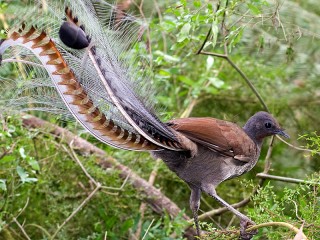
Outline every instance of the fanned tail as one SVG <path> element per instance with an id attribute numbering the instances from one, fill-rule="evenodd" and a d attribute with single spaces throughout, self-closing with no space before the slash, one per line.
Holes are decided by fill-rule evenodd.
<path id="1" fill-rule="evenodd" d="M 91 99 L 78 81 L 73 72 L 68 66 L 53 42 L 44 32 L 38 33 L 34 27 L 32 27 L 28 30 L 25 29 L 25 25 L 17 32 L 13 32 L 7 40 L 3 41 L 0 47 L 0 52 L 1 54 L 9 47 L 17 45 L 21 45 L 33 52 L 41 62 L 43 66 L 47 71 L 60 95 L 70 112 L 80 123 L 87 130 L 94 136 L 101 141 L 118 148 L 134 150 L 156 150 L 158 147 L 148 141 L 139 134 L 133 132 L 118 125 L 111 119 L 110 119 L 96 107 Z"/>
<path id="2" fill-rule="evenodd" d="M 142 92 L 146 88 L 141 80 L 142 76 L 138 74 L 136 69 L 130 65 L 130 59 L 123 58 L 126 49 L 130 44 L 130 40 L 135 28 L 125 27 L 126 23 L 120 24 L 118 18 L 116 27 L 102 25 L 96 13 L 102 10 L 87 0 L 67 1 L 64 16 L 65 22 L 61 21 L 62 12 L 55 11 L 58 6 L 49 6 L 49 11 L 54 15 L 55 21 L 51 27 L 52 33 L 48 36 L 47 31 L 39 30 L 33 25 L 26 27 L 25 23 L 18 31 L 12 32 L 7 40 L 0 43 L 0 55 L 9 47 L 22 46 L 34 54 L 48 74 L 64 103 L 72 115 L 86 129 L 99 140 L 115 147 L 133 150 L 144 150 L 148 151 L 166 149 L 177 151 L 193 150 L 193 143 L 160 121 L 153 112 L 148 100 L 145 100 L 147 94 Z M 49 28 L 45 21 L 39 21 L 44 29 Z M 128 20 L 129 15 L 121 14 Z M 114 11 L 114 7 L 106 5 Z M 58 43 L 62 41 L 65 45 Z M 73 13 L 77 12 L 78 16 Z"/>

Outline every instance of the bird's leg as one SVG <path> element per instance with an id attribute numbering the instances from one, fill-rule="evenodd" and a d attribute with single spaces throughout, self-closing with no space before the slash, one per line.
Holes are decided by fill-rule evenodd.
<path id="1" fill-rule="evenodd" d="M 198 218 L 198 212 L 200 205 L 201 194 L 201 190 L 199 188 L 191 186 L 190 204 L 190 207 L 192 211 L 194 219 L 194 221 L 196 228 L 197 234 L 200 238 L 200 230 Z"/>
<path id="2" fill-rule="evenodd" d="M 257 234 L 258 233 L 257 229 L 256 231 L 246 232 L 246 229 L 250 226 L 255 224 L 252 220 L 237 210 L 225 201 L 220 197 L 217 194 L 213 186 L 201 190 L 203 190 L 210 195 L 210 196 L 214 198 L 224 206 L 230 211 L 234 214 L 240 218 L 240 238 L 243 240 L 250 240 L 253 236 Z"/>

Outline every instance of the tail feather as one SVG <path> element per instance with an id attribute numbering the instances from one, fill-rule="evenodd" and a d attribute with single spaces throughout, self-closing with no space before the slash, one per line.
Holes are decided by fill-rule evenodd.
<path id="1" fill-rule="evenodd" d="M 20 45 L 30 50 L 41 63 L 43 67 L 48 74 L 63 101 L 70 112 L 90 133 L 103 142 L 116 147 L 134 150 L 151 150 L 168 149 L 177 151 L 186 150 L 186 144 L 181 142 L 182 137 L 177 132 L 161 122 L 153 112 L 153 102 L 150 93 L 142 91 L 147 83 L 145 76 L 141 75 L 135 66 L 131 67 L 132 60 L 128 59 L 126 50 L 132 42 L 132 37 L 136 29 L 134 18 L 124 13 L 125 23 L 121 18 L 117 20 L 116 26 L 111 26 L 111 20 L 108 26 L 101 24 L 101 16 L 96 12 L 102 12 L 101 8 L 87 0 L 78 0 L 74 1 L 64 1 L 67 7 L 64 9 L 49 0 L 45 11 L 36 11 L 39 16 L 30 23 L 22 25 L 21 29 L 10 33 L 8 39 L 2 42 L 0 49 L 0 55 L 9 47 Z M 69 27 L 73 30 L 71 36 L 79 34 L 82 40 L 80 45 L 76 42 L 77 47 L 65 41 L 60 37 L 66 33 L 61 31 L 61 24 L 67 32 Z M 109 9 L 109 19 L 114 14 L 115 8 L 105 3 L 105 9 Z M 52 17 L 48 20 L 42 20 L 42 14 Z M 67 24 L 62 23 L 62 19 L 66 19 Z M 34 26 L 36 22 L 40 31 Z"/>
<path id="2" fill-rule="evenodd" d="M 46 33 L 42 32 L 36 37 L 34 35 L 38 31 L 32 26 L 24 35 L 14 31 L 11 37 L 4 41 L 0 47 L 0 52 L 4 52 L 8 46 L 22 45 L 32 51 L 39 59 L 48 72 L 53 82 L 61 97 L 72 114 L 81 124 L 84 127 L 99 140 L 115 147 L 133 150 L 156 150 L 157 146 L 151 143 L 141 136 L 120 126 L 114 121 L 112 119 L 108 119 L 94 104 L 73 73 L 66 63 L 53 42 L 47 37 Z"/>

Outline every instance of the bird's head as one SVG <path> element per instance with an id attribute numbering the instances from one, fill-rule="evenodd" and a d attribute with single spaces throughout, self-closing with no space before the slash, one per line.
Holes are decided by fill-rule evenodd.
<path id="1" fill-rule="evenodd" d="M 288 134 L 284 132 L 284 129 L 282 129 L 274 117 L 270 114 L 266 112 L 260 111 L 255 114 L 250 118 L 249 119 L 243 128 L 244 130 L 255 142 L 260 143 L 266 137 L 274 135 L 278 135 L 282 136 L 286 138 L 290 138 Z"/>

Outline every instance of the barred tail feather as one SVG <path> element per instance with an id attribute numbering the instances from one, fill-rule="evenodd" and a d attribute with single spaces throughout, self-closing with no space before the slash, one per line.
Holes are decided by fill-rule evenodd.
<path id="1" fill-rule="evenodd" d="M 3 54 L 6 49 L 17 45 L 21 45 L 31 51 L 39 59 L 51 78 L 51 79 L 68 109 L 73 116 L 78 120 L 80 124 L 99 140 L 115 147 L 123 149 L 136 150 L 156 150 L 158 147 L 148 141 L 140 135 L 130 131 L 116 124 L 112 119 L 108 119 L 93 103 L 89 96 L 81 86 L 72 71 L 64 60 L 53 42 L 47 37 L 46 33 L 42 32 L 39 34 L 33 26 L 30 29 L 26 31 L 22 28 L 19 32 L 15 32 L 6 40 L 0 45 L 0 54 Z"/>
<path id="2" fill-rule="evenodd" d="M 2 42 L 0 46 L 0 55 L 9 47 L 21 46 L 31 51 L 45 69 L 68 110 L 81 124 L 84 128 L 101 141 L 118 148 L 134 150 L 156 150 L 167 149 L 177 151 L 191 150 L 188 146 L 193 144 L 177 132 L 160 121 L 154 113 L 152 94 L 143 90 L 148 89 L 148 75 L 141 74 L 141 70 L 131 63 L 136 57 L 126 53 L 132 43 L 133 36 L 138 33 L 135 18 L 127 14 L 120 14 L 126 20 L 118 19 L 113 27 L 113 15 L 117 8 L 102 1 L 77 0 L 73 1 L 65 0 L 63 8 L 60 1 L 47 1 L 47 6 L 41 10 L 34 10 L 38 17 L 27 17 L 19 31 L 11 31 L 8 39 Z M 109 12 L 109 25 L 106 15 L 101 22 L 101 13 Z"/>

